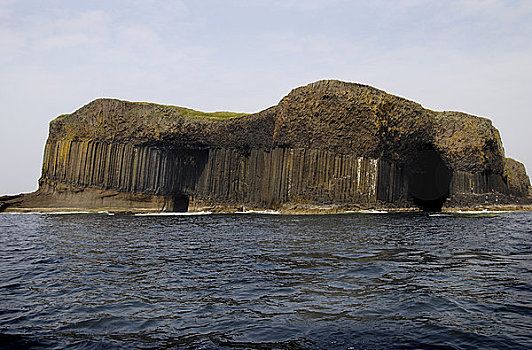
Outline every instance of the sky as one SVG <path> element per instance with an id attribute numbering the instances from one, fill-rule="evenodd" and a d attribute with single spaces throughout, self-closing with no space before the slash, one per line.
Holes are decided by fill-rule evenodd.
<path id="1" fill-rule="evenodd" d="M 492 0 L 240 0 L 112 1 L 0 0 L 0 195 L 37 190 L 49 122 L 58 115 L 72 112 L 96 98 L 104 97 L 178 105 L 204 111 L 226 110 L 240 112 L 256 112 L 276 104 L 292 89 L 322 79 L 336 79 L 370 85 L 417 102 L 432 110 L 455 110 L 490 118 L 501 133 L 507 156 L 520 160 L 532 171 L 532 1 Z"/>

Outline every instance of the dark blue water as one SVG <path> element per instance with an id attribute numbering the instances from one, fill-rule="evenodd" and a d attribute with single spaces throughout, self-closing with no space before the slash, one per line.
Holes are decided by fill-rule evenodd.
<path id="1" fill-rule="evenodd" d="M 150 216 L 91 214 L 50 215 L 0 214 L 0 344 L 5 347 L 56 348 L 252 348 L 267 349 L 492 348 L 503 349 L 532 348 L 532 213 L 513 212 L 494 215 L 359 214 L 300 216 L 254 215 Z"/>

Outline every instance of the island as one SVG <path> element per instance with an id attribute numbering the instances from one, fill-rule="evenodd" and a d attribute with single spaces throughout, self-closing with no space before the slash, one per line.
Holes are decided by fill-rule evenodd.
<path id="1" fill-rule="evenodd" d="M 0 197 L 0 211 L 35 210 L 51 208 L 157 211 L 233 211 L 253 209 L 276 210 L 289 213 L 330 212 L 371 209 L 439 211 L 448 208 L 467 208 L 503 205 L 516 207 L 532 204 L 532 189 L 523 164 L 506 157 L 499 132 L 488 119 L 457 112 L 427 110 L 419 104 L 366 85 L 332 80 L 323 80 L 294 89 L 275 106 L 253 114 L 222 112 L 207 113 L 181 107 L 100 98 L 67 115 L 62 115 L 51 121 L 43 158 L 42 173 L 37 191 L 33 193 Z"/>

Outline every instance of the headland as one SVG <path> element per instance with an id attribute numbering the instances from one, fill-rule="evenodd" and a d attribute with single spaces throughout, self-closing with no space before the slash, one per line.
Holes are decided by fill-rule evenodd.
<path id="1" fill-rule="evenodd" d="M 39 189 L 35 193 L 0 197 L 0 211 L 21 211 L 63 209 L 73 210 L 160 211 L 237 211 L 246 208 L 295 213 L 340 212 L 371 209 L 436 211 L 481 208 L 512 210 L 531 210 L 532 190 L 523 164 L 506 157 L 499 132 L 488 119 L 457 112 L 438 112 L 425 109 L 419 104 L 366 85 L 330 80 L 324 80 L 294 89 L 275 106 L 254 114 L 222 112 L 206 113 L 180 107 L 99 98 L 68 115 L 60 116 L 51 121 L 44 153 Z"/>

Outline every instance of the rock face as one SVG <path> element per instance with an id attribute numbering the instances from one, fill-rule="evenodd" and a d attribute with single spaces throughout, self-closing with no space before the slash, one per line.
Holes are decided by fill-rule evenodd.
<path id="1" fill-rule="evenodd" d="M 507 172 L 507 181 L 510 193 L 522 197 L 532 197 L 532 188 L 530 185 L 530 181 L 523 164 L 515 160 L 510 158 L 506 158 Z"/>
<path id="2" fill-rule="evenodd" d="M 58 117 L 50 123 L 50 133 L 46 145 L 39 191 L 4 202 L 4 207 L 113 207 L 170 210 L 198 210 L 203 207 L 236 208 L 298 208 L 332 206 L 344 208 L 419 207 L 425 210 L 439 210 L 443 206 L 473 206 L 487 193 L 497 193 L 503 201 L 528 201 L 530 183 L 522 164 L 505 158 L 500 136 L 489 120 L 457 112 L 436 112 L 425 109 L 419 104 L 364 85 L 337 81 L 320 81 L 293 90 L 275 106 L 255 114 L 224 119 L 178 107 L 104 99 L 95 100 L 72 114 Z"/>

